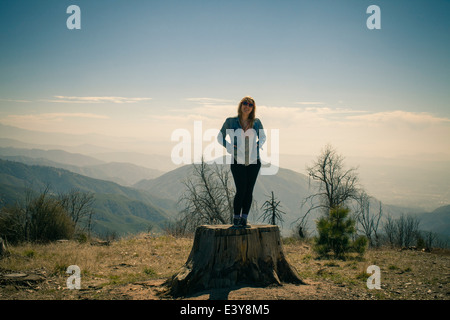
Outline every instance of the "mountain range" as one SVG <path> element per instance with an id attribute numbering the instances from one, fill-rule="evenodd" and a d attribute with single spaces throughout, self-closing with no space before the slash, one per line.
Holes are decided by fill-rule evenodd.
<path id="1" fill-rule="evenodd" d="M 106 162 L 93 157 L 76 153 L 71 153 L 61 150 L 51 150 L 29 149 L 6 147 L 0 148 L 0 159 L 15 161 L 31 165 L 36 165 L 47 166 L 65 169 L 79 174 L 98 179 L 109 180 L 126 186 L 130 186 L 143 179 L 149 179 L 154 178 L 164 173 L 164 171 L 149 168 L 130 163 L 122 162 Z"/>
<path id="2" fill-rule="evenodd" d="M 25 188 L 41 189 L 48 185 L 56 192 L 65 192 L 74 188 L 95 193 L 95 208 L 96 212 L 94 230 L 99 233 L 116 232 L 120 234 L 133 233 L 147 229 L 150 224 L 160 231 L 165 224 L 176 216 L 178 211 L 176 202 L 184 191 L 183 181 L 192 176 L 192 165 L 185 165 L 166 172 L 156 169 L 123 162 L 109 162 L 90 156 L 58 150 L 46 150 L 3 147 L 0 153 L 0 177 L 1 201 L 5 204 L 10 204 L 23 198 Z M 254 189 L 254 206 L 250 214 L 251 221 L 260 223 L 261 207 L 264 201 L 268 200 L 272 191 L 281 204 L 281 210 L 285 213 L 282 228 L 283 235 L 289 234 L 295 222 L 306 210 L 301 208 L 302 199 L 311 194 L 313 183 L 305 175 L 289 169 L 279 168 L 278 174 L 271 176 L 260 175 Z M 443 206 L 431 212 L 424 212 L 418 209 L 394 206 L 383 204 L 383 212 L 397 218 L 401 213 L 418 215 L 421 221 L 421 228 L 450 236 L 450 206 Z M 314 230 L 314 221 L 319 213 L 312 213 L 309 218 L 309 228 Z M 373 208 L 377 206 L 378 201 L 374 200 Z M 147 166 L 152 166 L 152 162 L 146 162 Z"/>
<path id="3" fill-rule="evenodd" d="M 346 166 L 357 167 L 360 180 L 367 192 L 383 202 L 424 212 L 430 212 L 439 207 L 450 203 L 450 155 L 446 149 L 439 153 L 427 153 L 398 155 L 394 157 L 389 157 L 383 154 L 372 156 L 358 154 L 350 155 L 344 154 Z M 61 150 L 71 153 L 87 156 L 103 163 L 127 163 L 162 172 L 168 172 L 179 167 L 171 161 L 170 154 L 174 143 L 170 141 L 170 137 L 152 137 L 142 136 L 142 138 L 113 137 L 99 134 L 75 134 L 51 132 L 45 132 L 16 127 L 0 123 L 0 147 L 11 147 L 24 149 Z M 316 159 L 317 154 L 298 154 L 301 150 L 286 150 L 279 155 L 280 167 L 301 173 L 306 174 L 306 167 Z M 85 169 L 77 172 L 98 178 L 111 180 L 112 175 L 101 175 L 97 172 L 89 172 Z M 123 180 L 123 177 L 114 177 L 116 182 L 127 185 L 132 185 L 136 180 Z M 144 175 L 142 179 L 149 179 L 157 177 Z M 61 163 L 56 157 L 48 159 Z M 87 165 L 77 163 L 77 167 Z M 292 151 L 296 154 L 285 153 Z"/>
<path id="4" fill-rule="evenodd" d="M 49 186 L 51 192 L 57 194 L 67 192 L 74 189 L 95 194 L 94 209 L 96 213 L 94 217 L 94 231 L 101 234 L 111 232 L 121 234 L 132 233 L 144 230 L 151 224 L 158 230 L 162 228 L 164 222 L 174 216 L 175 208 L 173 201 L 156 197 L 145 191 L 123 186 L 111 181 L 101 180 L 88 177 L 63 169 L 52 167 L 36 165 L 28 165 L 18 162 L 6 160 L 0 160 L 0 200 L 3 205 L 12 205 L 17 202 L 23 202 L 27 188 L 38 192 Z"/>

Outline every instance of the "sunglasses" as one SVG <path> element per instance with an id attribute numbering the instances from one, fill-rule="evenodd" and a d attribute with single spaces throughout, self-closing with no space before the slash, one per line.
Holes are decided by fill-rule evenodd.
<path id="1" fill-rule="evenodd" d="M 242 104 L 245 106 L 249 106 L 250 108 L 254 107 L 254 104 L 250 103 L 246 101 L 245 100 Z"/>

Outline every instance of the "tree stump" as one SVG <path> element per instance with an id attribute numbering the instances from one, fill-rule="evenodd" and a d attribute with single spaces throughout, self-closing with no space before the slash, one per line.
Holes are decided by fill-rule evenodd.
<path id="1" fill-rule="evenodd" d="M 274 225 L 253 225 L 249 228 L 235 228 L 230 225 L 203 225 L 196 229 L 193 247 L 185 265 L 166 283 L 170 288 L 170 294 L 174 296 L 183 296 L 204 290 L 215 288 L 225 288 L 240 285 L 265 286 L 272 284 L 280 285 L 284 282 L 288 283 L 305 284 L 298 276 L 296 271 L 292 268 L 286 260 L 281 243 L 279 228 Z"/>

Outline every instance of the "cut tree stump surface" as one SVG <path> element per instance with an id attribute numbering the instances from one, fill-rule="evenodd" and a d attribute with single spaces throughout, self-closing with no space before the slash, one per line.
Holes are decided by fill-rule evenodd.
<path id="1" fill-rule="evenodd" d="M 225 288 L 239 285 L 264 286 L 273 284 L 280 285 L 284 282 L 289 283 L 304 284 L 294 269 L 290 266 L 285 257 L 283 250 L 278 226 L 272 225 L 252 225 L 247 228 L 236 228 L 231 225 L 203 225 L 196 229 L 193 246 L 187 261 L 180 271 L 165 283 L 170 286 L 170 293 L 175 296 L 183 296 L 199 291 L 215 288 Z"/>

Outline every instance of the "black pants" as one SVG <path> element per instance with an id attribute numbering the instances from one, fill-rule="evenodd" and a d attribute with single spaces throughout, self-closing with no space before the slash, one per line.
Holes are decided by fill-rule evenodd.
<path id="1" fill-rule="evenodd" d="M 235 217 L 240 216 L 242 211 L 242 216 L 246 218 L 250 210 L 252 202 L 252 196 L 254 187 L 261 165 L 259 158 L 256 164 L 251 164 L 247 166 L 243 164 L 237 164 L 235 159 L 233 164 L 231 164 L 231 171 L 234 179 L 236 190 L 234 201 L 234 213 Z"/>

